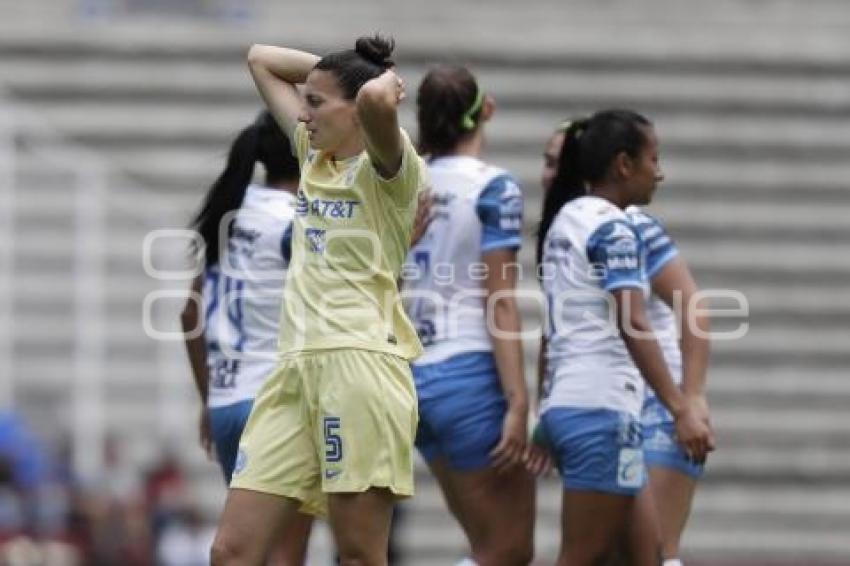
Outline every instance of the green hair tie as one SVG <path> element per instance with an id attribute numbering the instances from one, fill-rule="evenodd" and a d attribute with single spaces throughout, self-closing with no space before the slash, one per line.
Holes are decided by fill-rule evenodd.
<path id="1" fill-rule="evenodd" d="M 462 128 L 467 131 L 473 130 L 476 126 L 476 122 L 474 121 L 473 117 L 481 108 L 484 98 L 484 93 L 479 87 L 477 90 L 476 97 L 472 105 L 462 117 L 461 122 Z"/>

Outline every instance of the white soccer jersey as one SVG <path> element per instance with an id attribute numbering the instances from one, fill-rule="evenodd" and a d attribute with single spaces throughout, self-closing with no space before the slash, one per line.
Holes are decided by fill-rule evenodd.
<path id="1" fill-rule="evenodd" d="M 428 165 L 434 199 L 433 219 L 422 239 L 409 252 L 403 270 L 405 307 L 418 332 L 425 351 L 416 364 L 429 364 L 445 360 L 460 353 L 490 351 L 492 347 L 486 324 L 486 271 L 481 254 L 498 249 L 520 249 L 523 203 L 521 191 L 516 181 L 504 170 L 490 166 L 475 158 L 467 156 L 450 156 L 435 159 Z"/>
<path id="2" fill-rule="evenodd" d="M 678 249 L 660 221 L 652 216 L 643 212 L 640 208 L 633 206 L 625 210 L 643 244 L 646 256 L 646 275 L 650 281 L 670 261 L 678 255 Z M 671 308 L 657 296 L 653 294 L 648 302 L 647 313 L 673 379 L 679 385 L 682 380 L 682 361 L 676 317 Z M 652 388 L 647 388 L 647 395 L 654 395 Z"/>
<path id="3" fill-rule="evenodd" d="M 206 270 L 203 294 L 205 306 L 207 360 L 210 376 L 208 406 L 218 407 L 253 399 L 268 375 L 276 367 L 282 292 L 289 252 L 290 227 L 294 214 L 295 197 L 286 191 L 252 185 L 247 190 L 242 206 L 237 212 L 221 263 Z"/>
<path id="4" fill-rule="evenodd" d="M 568 203 L 558 213 L 545 238 L 543 255 L 542 282 L 548 305 L 549 319 L 547 326 L 547 372 L 542 411 L 555 407 L 601 408 L 627 412 L 638 418 L 643 403 L 644 383 L 618 331 L 611 291 L 622 288 L 638 288 L 648 297 L 648 292 L 642 243 L 625 213 L 607 200 L 593 196 L 584 196 Z"/>

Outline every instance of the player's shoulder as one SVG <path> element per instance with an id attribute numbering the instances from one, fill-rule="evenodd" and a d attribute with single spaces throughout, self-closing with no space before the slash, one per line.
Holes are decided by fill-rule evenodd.
<path id="1" fill-rule="evenodd" d="M 519 183 L 516 177 L 509 171 L 501 167 L 490 164 L 481 161 L 479 166 L 476 171 L 476 176 L 482 191 L 491 190 L 497 190 L 514 194 L 521 194 Z"/>
<path id="2" fill-rule="evenodd" d="M 503 179 L 510 179 L 515 183 L 513 176 L 505 169 L 492 165 L 472 156 L 453 155 L 434 158 L 429 161 L 429 167 L 434 174 L 462 182 L 465 187 L 477 192 L 483 191 L 491 182 Z"/>
<path id="3" fill-rule="evenodd" d="M 252 234 L 251 240 L 270 238 L 272 242 L 277 242 L 281 234 L 294 219 L 296 211 L 296 197 L 288 191 L 255 185 L 251 185 L 247 192 L 244 200 L 237 215 L 237 225 L 244 234 Z"/>
<path id="4" fill-rule="evenodd" d="M 251 185 L 247 190 L 243 208 L 249 208 L 253 210 L 264 212 L 273 217 L 278 218 L 285 218 L 290 217 L 294 214 L 294 210 L 296 206 L 296 196 L 291 192 L 287 190 L 262 186 L 263 185 Z"/>
<path id="5" fill-rule="evenodd" d="M 659 219 L 636 205 L 632 205 L 625 209 L 626 215 L 630 222 L 636 227 L 640 229 L 650 228 L 657 226 L 664 227 Z"/>
<path id="6" fill-rule="evenodd" d="M 556 216 L 555 223 L 572 226 L 579 230 L 590 233 L 602 226 L 610 224 L 628 224 L 628 219 L 624 211 L 608 201 L 598 197 L 588 195 L 577 198 L 565 204 Z"/>
<path id="7" fill-rule="evenodd" d="M 662 240 L 666 241 L 671 240 L 664 225 L 661 220 L 637 207 L 633 206 L 626 209 L 627 215 L 630 221 L 641 238 L 647 242 L 654 242 L 654 245 L 659 245 Z"/>

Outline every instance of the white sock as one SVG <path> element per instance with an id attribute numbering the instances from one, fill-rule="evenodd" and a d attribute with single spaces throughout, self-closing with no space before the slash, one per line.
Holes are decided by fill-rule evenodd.
<path id="1" fill-rule="evenodd" d="M 467 557 L 458 562 L 455 566 L 477 566 L 477 563 L 472 560 L 471 558 Z"/>
<path id="2" fill-rule="evenodd" d="M 665 559 L 662 564 L 662 566 L 683 566 L 683 565 L 682 561 L 678 558 L 672 558 L 668 559 Z"/>

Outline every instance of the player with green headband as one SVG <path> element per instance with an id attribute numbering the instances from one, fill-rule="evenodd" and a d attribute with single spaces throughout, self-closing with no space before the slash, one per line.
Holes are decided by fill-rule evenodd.
<path id="1" fill-rule="evenodd" d="M 479 86 L 474 76 L 464 67 L 444 65 L 430 69 L 420 85 L 417 98 L 420 151 L 427 156 L 434 200 L 433 219 L 421 240 L 409 251 L 405 273 L 405 306 L 426 351 L 412 366 L 421 411 L 416 446 L 439 482 L 449 508 L 465 532 L 471 548 L 473 563 L 491 566 L 529 564 L 533 555 L 534 480 L 522 467 L 527 447 L 528 398 L 524 376 L 519 311 L 515 297 L 517 252 L 521 246 L 523 195 L 513 175 L 482 160 L 485 124 L 493 116 L 494 102 Z"/>

